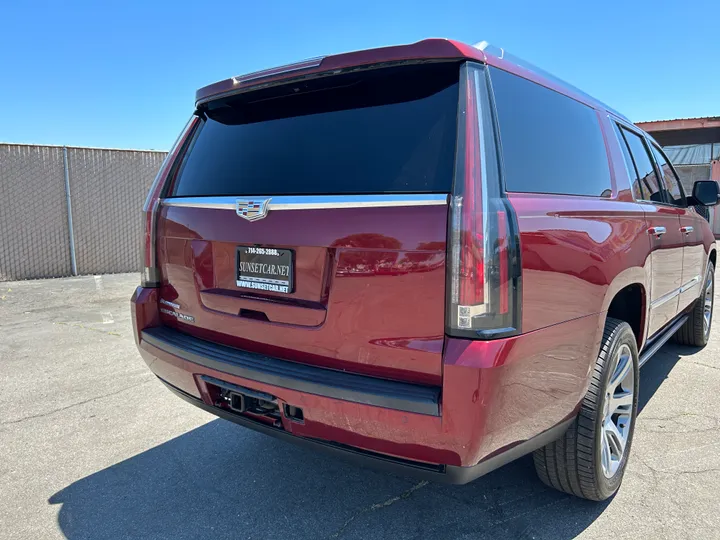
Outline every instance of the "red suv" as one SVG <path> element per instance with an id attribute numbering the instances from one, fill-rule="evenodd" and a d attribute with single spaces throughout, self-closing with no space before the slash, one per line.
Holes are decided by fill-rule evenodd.
<path id="1" fill-rule="evenodd" d="M 492 47 L 431 38 L 414 44 L 329 56 L 229 79 L 198 90 L 195 112 L 163 165 L 145 204 L 145 259 L 142 283 L 131 299 L 136 342 L 148 366 L 173 392 L 202 409 L 252 429 L 376 466 L 453 483 L 465 483 L 533 450 L 538 474 L 546 484 L 581 497 L 601 501 L 618 490 L 629 454 L 637 411 L 639 368 L 672 335 L 681 343 L 703 346 L 711 327 L 716 246 L 709 225 L 692 207 L 718 202 L 718 184 L 700 181 L 688 197 L 660 146 L 624 117 L 576 89 Z"/>

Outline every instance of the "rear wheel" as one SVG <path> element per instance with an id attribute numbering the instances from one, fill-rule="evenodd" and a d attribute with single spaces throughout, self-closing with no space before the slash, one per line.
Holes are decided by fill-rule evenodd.
<path id="1" fill-rule="evenodd" d="M 589 389 L 582 403 L 580 412 L 562 438 L 534 452 L 535 467 L 541 481 L 554 488 L 584 498 L 597 501 L 607 499 L 618 490 L 623 477 L 631 445 L 637 408 L 639 373 L 636 339 L 628 323 L 612 318 L 607 318 L 601 348 L 593 371 Z"/>
<path id="2" fill-rule="evenodd" d="M 700 297 L 697 300 L 687 320 L 675 335 L 675 341 L 681 344 L 702 347 L 708 343 L 712 322 L 713 307 L 714 299 L 714 267 L 712 263 L 708 261 L 708 267 Z"/>

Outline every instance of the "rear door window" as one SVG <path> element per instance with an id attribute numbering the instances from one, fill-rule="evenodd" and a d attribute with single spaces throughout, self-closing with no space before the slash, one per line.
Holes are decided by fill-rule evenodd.
<path id="1" fill-rule="evenodd" d="M 620 128 L 617 123 L 613 122 L 614 130 L 623 154 L 623 157 L 627 172 L 632 186 L 632 190 L 635 200 L 641 200 L 645 199 L 636 168 L 625 138 Z"/>
<path id="2" fill-rule="evenodd" d="M 501 140 L 506 190 L 513 192 L 567 194 L 591 196 L 611 196 L 612 190 L 608 157 L 598 118 L 595 110 L 571 98 L 530 81 L 496 68 L 491 68 L 491 77 Z"/>
<path id="3" fill-rule="evenodd" d="M 346 75 L 333 76 L 241 95 L 210 103 L 205 120 L 180 167 L 172 196 L 287 195 L 396 193 L 447 193 L 451 192 L 457 120 L 459 65 L 454 63 L 380 69 Z"/>
<path id="4" fill-rule="evenodd" d="M 636 177 L 632 179 L 633 183 L 638 182 L 641 187 L 643 195 L 643 200 L 658 203 L 662 203 L 666 202 L 663 197 L 662 190 L 656 174 L 654 166 L 647 147 L 642 137 L 631 131 L 621 126 L 621 131 L 628 145 L 637 172 Z"/>
<path id="5" fill-rule="evenodd" d="M 653 144 L 650 145 L 657 164 L 659 168 L 665 185 L 667 202 L 674 205 L 685 207 L 686 205 L 685 197 L 680 183 L 675 172 L 659 149 Z"/>

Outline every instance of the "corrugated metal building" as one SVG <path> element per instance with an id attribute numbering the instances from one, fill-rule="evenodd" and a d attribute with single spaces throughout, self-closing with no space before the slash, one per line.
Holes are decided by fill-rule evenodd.
<path id="1" fill-rule="evenodd" d="M 637 125 L 652 135 L 663 148 L 675 167 L 685 190 L 688 194 L 692 192 L 692 187 L 695 181 L 712 179 L 720 182 L 720 117 L 704 117 L 702 118 L 686 118 L 670 120 L 662 120 L 637 123 Z M 716 235 L 720 237 L 720 212 L 716 206 L 711 211 L 711 224 Z"/>
<path id="2" fill-rule="evenodd" d="M 689 118 L 641 122 L 637 125 L 652 135 L 664 149 L 675 166 L 686 190 L 690 192 L 694 181 L 712 179 L 720 181 L 720 117 L 707 117 L 705 118 Z"/>

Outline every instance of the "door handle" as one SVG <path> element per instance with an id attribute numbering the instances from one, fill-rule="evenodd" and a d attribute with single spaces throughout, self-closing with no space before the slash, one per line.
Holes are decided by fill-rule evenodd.
<path id="1" fill-rule="evenodd" d="M 690 226 L 684 226 L 680 228 L 680 231 L 683 233 L 688 234 L 694 231 L 694 227 Z"/>
<path id="2" fill-rule="evenodd" d="M 655 226 L 657 227 L 652 227 L 648 228 L 648 234 L 655 236 L 658 238 L 662 236 L 662 235 L 666 233 L 666 228 L 661 226 Z"/>

